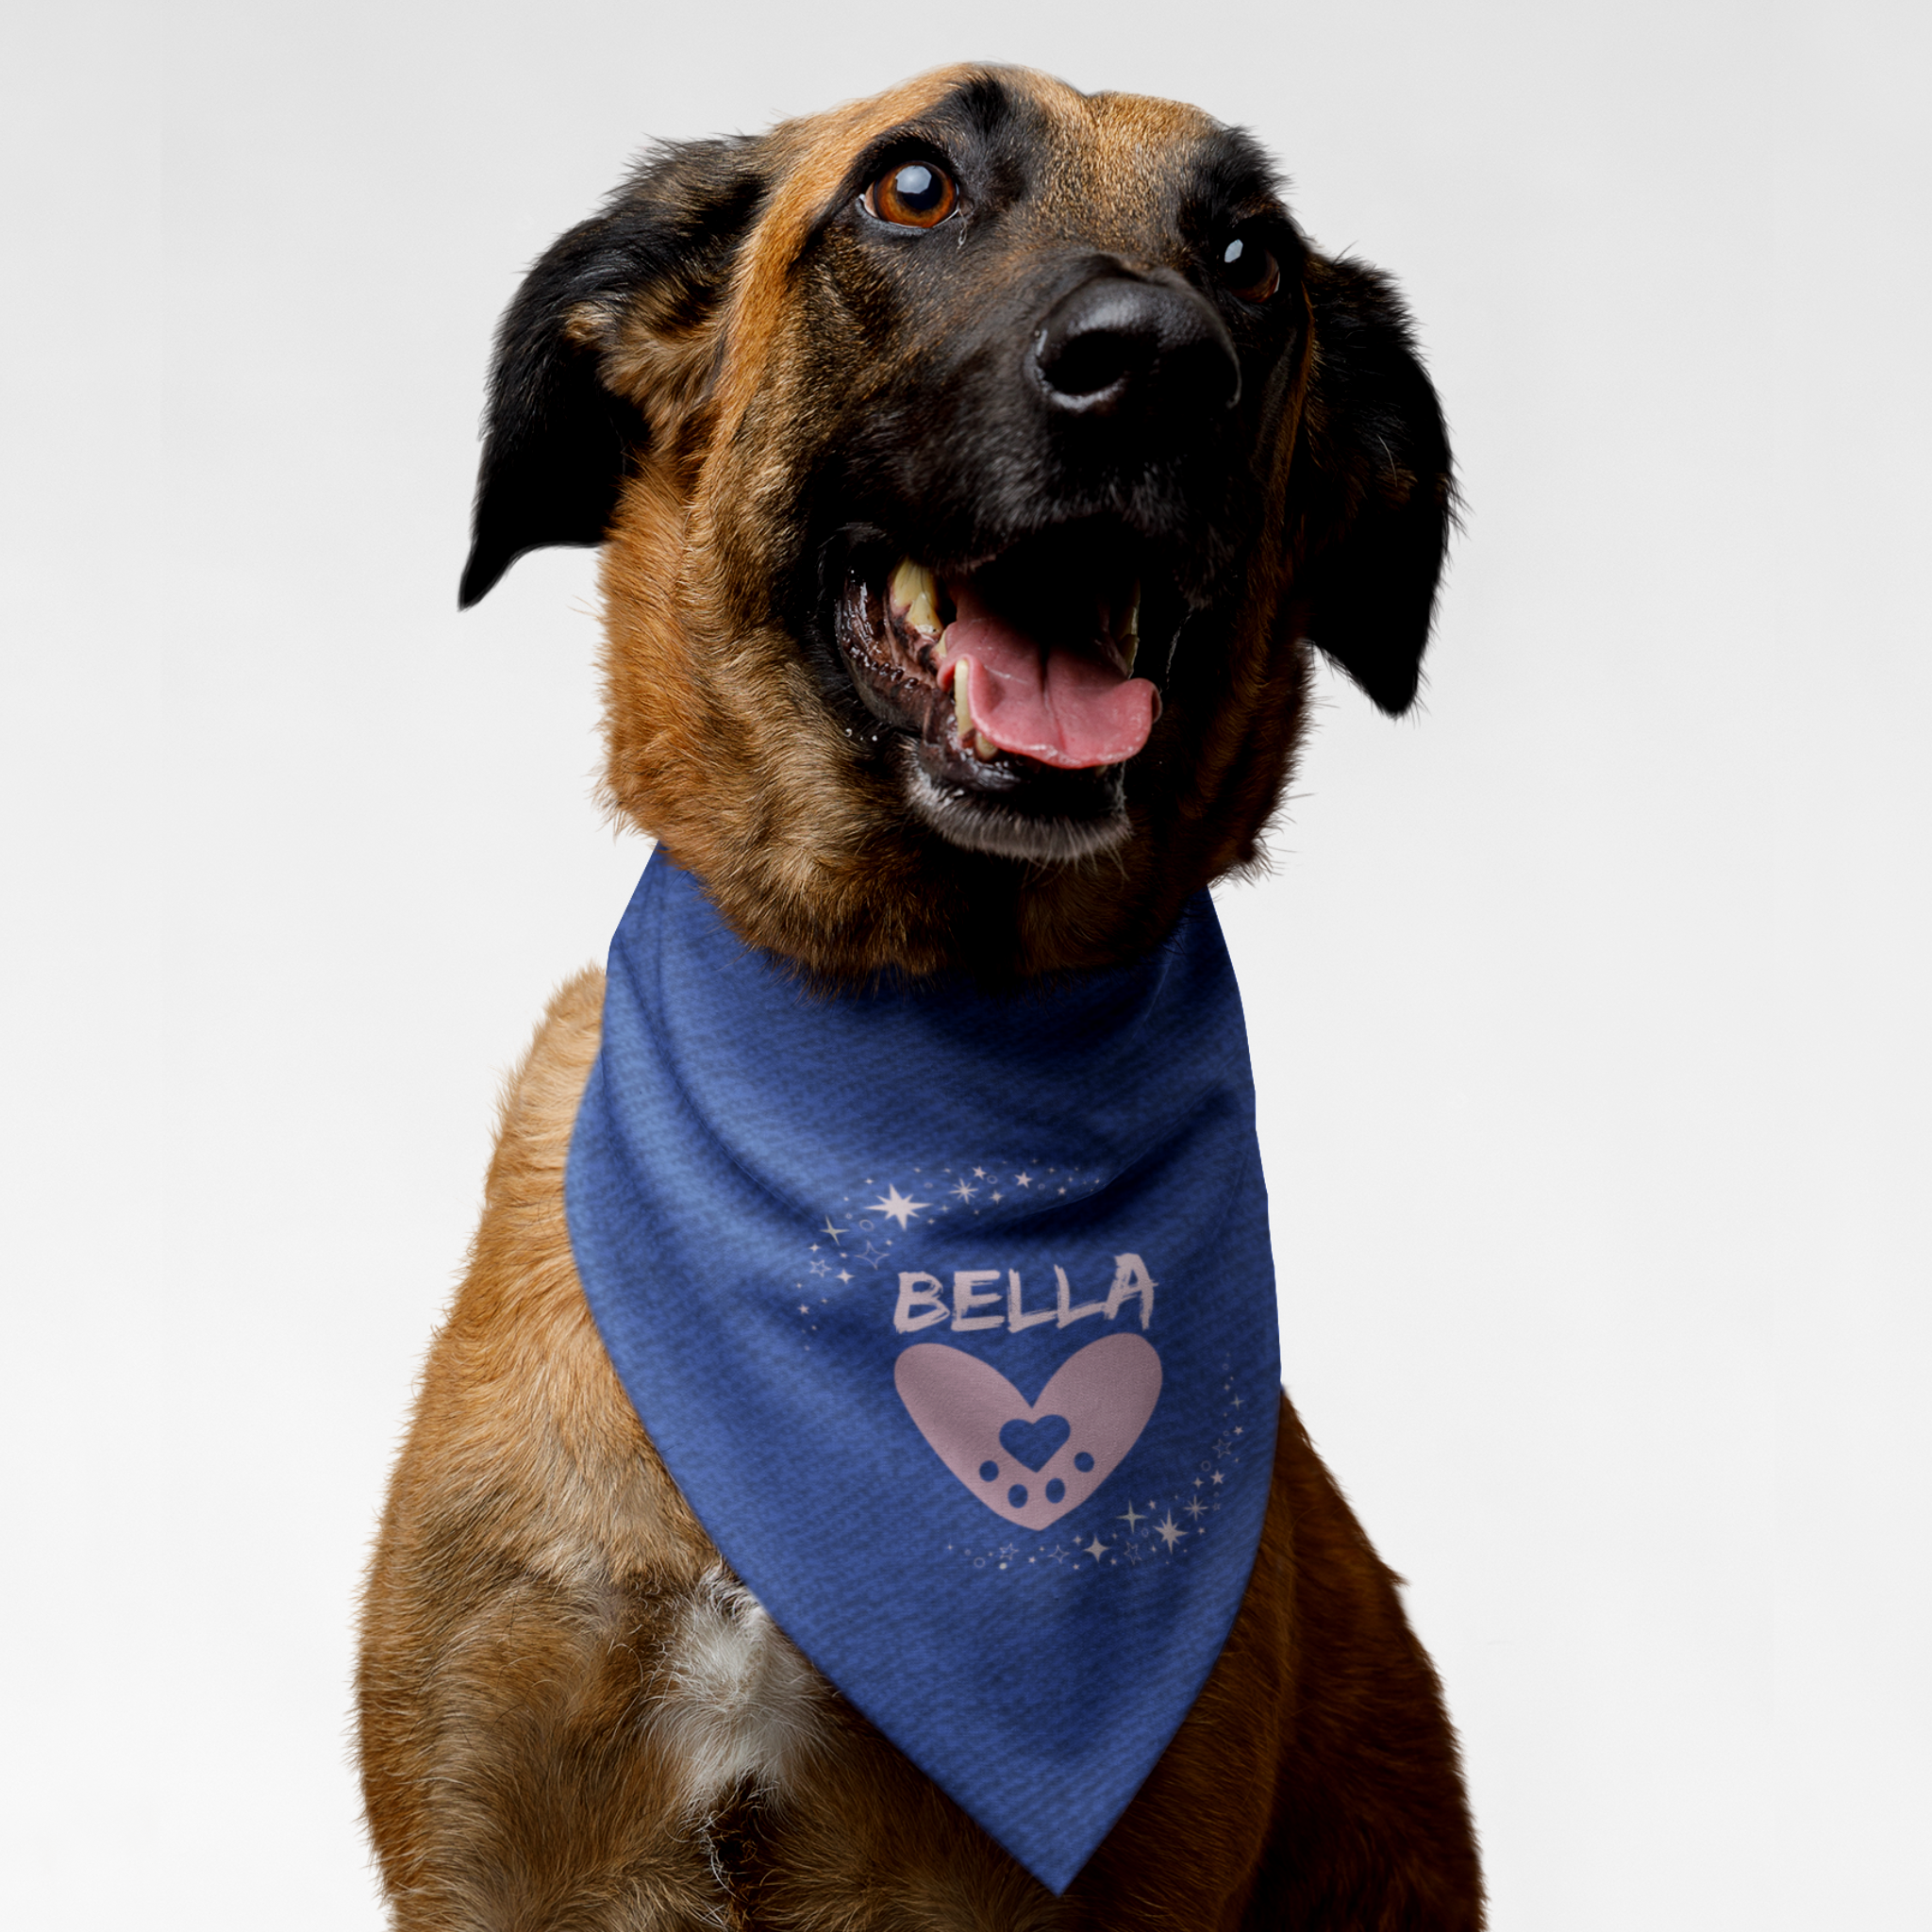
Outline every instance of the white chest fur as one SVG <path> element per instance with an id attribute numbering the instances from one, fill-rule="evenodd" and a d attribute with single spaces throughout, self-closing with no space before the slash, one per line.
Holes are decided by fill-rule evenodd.
<path id="1" fill-rule="evenodd" d="M 743 1783 L 760 1797 L 782 1796 L 817 1743 L 827 1688 L 750 1592 L 718 1565 L 680 1603 L 675 1634 L 663 1658 L 648 1725 L 677 1769 L 681 1799 L 689 1814 L 707 1814 Z"/>

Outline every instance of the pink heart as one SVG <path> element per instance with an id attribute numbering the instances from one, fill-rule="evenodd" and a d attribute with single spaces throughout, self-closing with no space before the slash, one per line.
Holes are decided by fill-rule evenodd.
<path id="1" fill-rule="evenodd" d="M 944 1343 L 915 1343 L 901 1352 L 895 1365 L 895 1386 L 910 1416 L 941 1460 L 970 1491 L 1000 1516 L 1028 1530 L 1043 1530 L 1088 1498 L 1110 1474 L 1141 1435 L 1158 1402 L 1163 1374 L 1156 1348 L 1137 1334 L 1119 1333 L 1097 1340 L 1074 1353 L 1051 1377 L 1037 1401 L 1029 1406 L 1008 1377 L 976 1357 Z M 1070 1425 L 1067 1439 L 1037 1472 L 1028 1468 L 1001 1445 L 1000 1431 L 1013 1420 L 1034 1423 L 1057 1414 Z"/>

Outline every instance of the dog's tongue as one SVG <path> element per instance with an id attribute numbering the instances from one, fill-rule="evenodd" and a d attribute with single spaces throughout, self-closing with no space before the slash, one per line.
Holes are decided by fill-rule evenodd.
<path id="1" fill-rule="evenodd" d="M 1121 763 L 1143 748 L 1158 711 L 1158 693 L 1151 681 L 1127 676 L 1091 657 L 1041 644 L 965 594 L 958 596 L 959 615 L 943 632 L 941 672 L 954 667 L 954 678 L 965 677 L 972 724 L 997 747 L 1053 766 L 1074 769 Z"/>

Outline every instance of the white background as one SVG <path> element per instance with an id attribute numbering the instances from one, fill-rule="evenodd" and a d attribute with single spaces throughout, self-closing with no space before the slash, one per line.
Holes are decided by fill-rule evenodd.
<path id="1" fill-rule="evenodd" d="M 6 1623 L 0 1916 L 11 1928 L 374 1926 L 346 1734 L 354 1593 L 415 1372 L 475 1216 L 495 1088 L 556 982 L 602 952 L 643 854 L 597 817 L 590 554 L 530 558 L 472 615 L 455 613 L 489 332 L 525 263 L 611 187 L 642 139 L 758 127 L 960 56 L 1032 61 L 1085 85 L 1178 94 L 1255 129 L 1287 165 L 1309 233 L 1394 270 L 1415 303 L 1469 499 L 1420 713 L 1392 724 L 1332 677 L 1270 879 L 1221 895 L 1253 1021 L 1291 1391 L 1408 1595 L 1460 1724 L 1501 1932 L 1930 1925 L 1927 1666 L 1928 720 L 1925 17 L 1921 7 L 1191 5 L 775 6 L 175 3 L 15 9 L 5 79 L 4 577 Z"/>

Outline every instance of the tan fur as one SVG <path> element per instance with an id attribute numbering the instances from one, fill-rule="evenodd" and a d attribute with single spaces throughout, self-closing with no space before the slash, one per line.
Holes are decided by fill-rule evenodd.
<path id="1" fill-rule="evenodd" d="M 561 1195 L 571 1129 L 598 1041 L 602 977 L 589 973 L 559 991 L 508 1091 L 468 1276 L 432 1350 L 366 1590 L 359 1693 L 369 1825 L 402 1929 L 759 1927 L 832 1932 L 1282 1926 L 1467 1932 L 1481 1924 L 1480 1890 L 1440 1694 L 1391 1585 L 1283 1399 L 1272 1500 L 1251 1587 L 1217 1670 L 1144 1788 L 1063 1899 L 1028 1876 L 817 1677 L 725 1568 L 647 1440 L 596 1334 L 574 1268 Z M 1005 921 L 1011 968 L 1024 975 L 1126 958 L 1161 934 L 1200 884 L 1253 858 L 1300 734 L 1309 669 L 1293 577 L 1307 541 L 1288 511 L 1292 435 L 1282 436 L 1226 672 L 1211 702 L 1171 702 L 1143 759 L 1158 780 L 1130 797 L 1134 836 L 1120 856 L 1056 869 L 966 864 L 914 824 L 833 722 L 774 608 L 771 588 L 790 567 L 789 497 L 810 440 L 814 347 L 791 264 L 826 195 L 866 140 L 924 111 L 958 80 L 950 71 L 769 136 L 779 174 L 717 308 L 585 303 L 565 324 L 651 425 L 604 552 L 608 800 L 701 877 L 738 931 L 821 974 L 927 973 L 957 958 L 968 922 Z M 1041 247 L 1070 222 L 1131 258 L 1150 245 L 1137 220 L 1162 158 L 1212 125 L 1195 110 L 1008 75 L 1045 108 L 1065 165 L 1038 214 Z M 1315 344 L 1287 375 L 1291 427 L 1306 409 Z"/>

